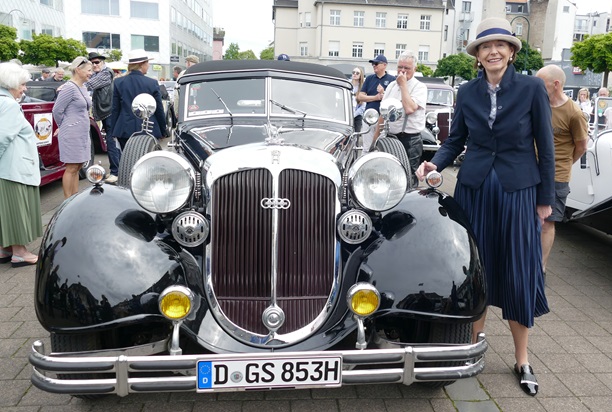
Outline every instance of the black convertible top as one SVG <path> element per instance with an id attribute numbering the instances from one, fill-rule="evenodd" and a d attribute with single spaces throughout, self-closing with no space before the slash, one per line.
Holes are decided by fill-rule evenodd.
<path id="1" fill-rule="evenodd" d="M 332 67 L 316 64 L 286 61 L 272 60 L 219 60 L 215 61 L 208 61 L 196 64 L 187 69 L 185 74 L 237 71 L 262 70 L 287 71 L 306 74 L 331 77 L 345 80 L 346 78 L 343 73 Z"/>

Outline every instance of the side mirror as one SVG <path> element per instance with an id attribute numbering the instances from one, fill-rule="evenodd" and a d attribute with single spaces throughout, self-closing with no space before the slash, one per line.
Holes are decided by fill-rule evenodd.
<path id="1" fill-rule="evenodd" d="M 134 115 L 143 120 L 147 119 L 152 115 L 153 115 L 156 109 L 156 102 L 154 98 L 149 94 L 145 93 L 141 93 L 134 98 L 131 108 Z"/>

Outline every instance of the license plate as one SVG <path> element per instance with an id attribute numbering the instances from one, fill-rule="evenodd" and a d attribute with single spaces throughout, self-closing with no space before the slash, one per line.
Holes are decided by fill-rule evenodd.
<path id="1" fill-rule="evenodd" d="M 328 357 L 272 358 L 267 357 L 233 360 L 197 361 L 198 391 L 206 391 L 228 389 L 232 390 L 263 388 L 287 388 L 304 386 L 313 387 L 337 387 L 341 385 L 342 358 L 338 356 Z"/>

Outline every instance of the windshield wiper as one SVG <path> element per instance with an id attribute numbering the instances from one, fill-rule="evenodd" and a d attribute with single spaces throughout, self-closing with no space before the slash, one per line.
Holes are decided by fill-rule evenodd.
<path id="1" fill-rule="evenodd" d="M 297 109 L 287 106 L 272 99 L 269 99 L 270 102 L 275 105 L 282 109 L 294 114 L 300 113 L 301 114 L 305 117 L 307 114 L 307 113 Z"/>
<path id="2" fill-rule="evenodd" d="M 222 104 L 230 115 L 231 125 L 233 125 L 233 115 L 229 108 L 220 96 L 215 90 L 211 88 L 210 90 L 215 94 L 218 99 Z"/>

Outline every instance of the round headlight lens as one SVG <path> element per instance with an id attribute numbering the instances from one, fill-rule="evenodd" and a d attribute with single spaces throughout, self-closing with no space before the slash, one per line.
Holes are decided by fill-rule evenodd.
<path id="1" fill-rule="evenodd" d="M 351 168 L 349 172 L 350 186 L 356 201 L 363 207 L 370 210 L 378 211 L 382 211 L 390 209 L 395 206 L 401 201 L 405 194 L 407 186 L 407 179 L 406 172 L 397 158 L 389 154 L 379 152 L 368 154 L 359 158 Z"/>
<path id="2" fill-rule="evenodd" d="M 189 163 L 177 154 L 169 152 L 156 151 L 147 154 L 140 159 L 134 166 L 131 181 L 131 190 L 136 202 L 145 209 L 154 213 L 167 213 L 177 210 L 185 204 L 192 192 L 194 184 L 194 173 Z"/>
<path id="3" fill-rule="evenodd" d="M 173 286 L 163 291 L 159 298 L 159 308 L 162 314 L 167 318 L 171 320 L 179 320 L 183 319 L 189 315 L 192 309 L 194 295 L 189 289 L 182 286 Z"/>
<path id="4" fill-rule="evenodd" d="M 380 294 L 373 285 L 366 283 L 359 283 L 354 285 L 349 289 L 347 297 L 349 306 L 352 312 L 359 316 L 367 316 L 375 312 L 378 308 L 380 304 Z"/>
<path id="5" fill-rule="evenodd" d="M 429 112 L 426 116 L 426 122 L 431 125 L 435 124 L 437 121 L 437 117 L 438 119 L 437 113 L 433 112 Z"/>

